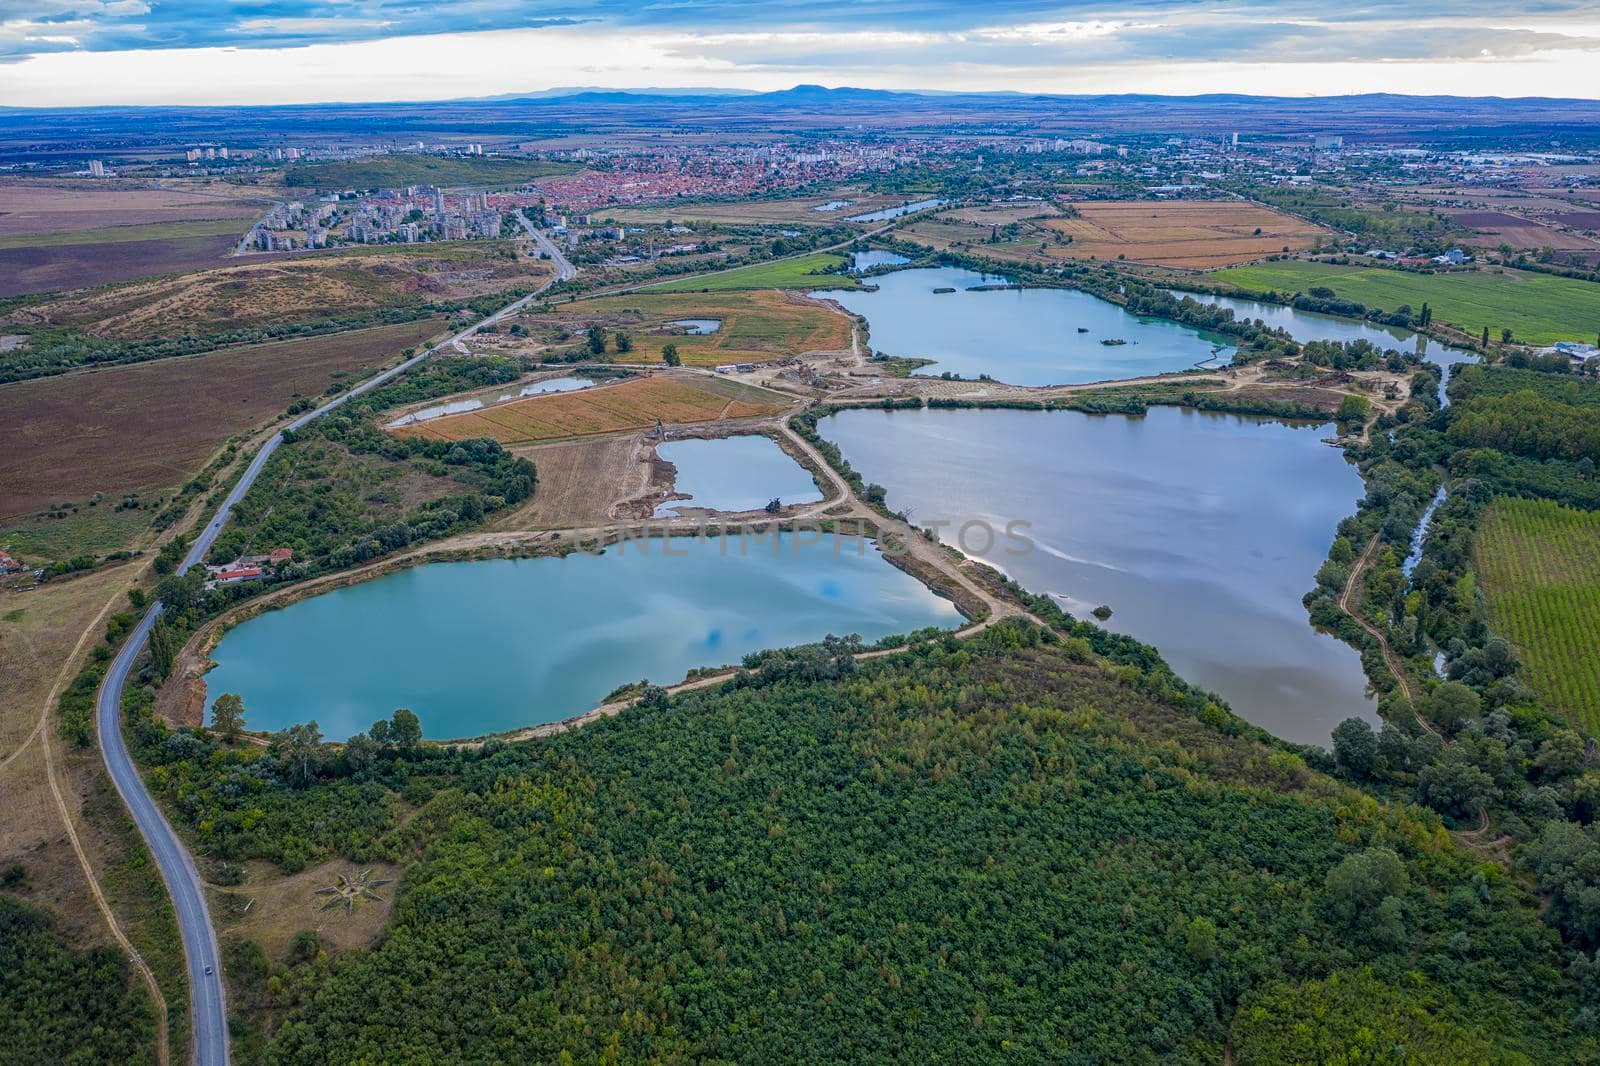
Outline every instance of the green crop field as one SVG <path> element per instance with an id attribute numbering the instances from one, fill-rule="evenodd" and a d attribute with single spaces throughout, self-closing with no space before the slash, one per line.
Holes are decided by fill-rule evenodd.
<path id="1" fill-rule="evenodd" d="M 292 187 L 313 187 L 321 189 L 358 189 L 423 184 L 450 186 L 474 185 L 483 186 L 519 184 L 542 177 L 573 172 L 576 168 L 570 165 L 525 159 L 493 157 L 445 157 L 421 155 L 393 155 L 343 162 L 299 165 L 289 168 L 285 176 L 285 184 Z"/>
<path id="2" fill-rule="evenodd" d="M 1512 329 L 1514 341 L 1546 345 L 1562 339 L 1593 342 L 1600 333 L 1600 285 L 1547 275 L 1511 270 L 1429 275 L 1384 268 L 1349 267 L 1317 262 L 1287 260 L 1218 271 L 1215 277 L 1255 292 L 1303 293 L 1319 285 L 1330 289 L 1342 298 L 1390 311 L 1405 303 L 1418 310 L 1425 301 L 1432 307 L 1434 318 L 1476 335 L 1486 326 L 1496 340 L 1504 327 Z"/>
<path id="3" fill-rule="evenodd" d="M 1523 661 L 1525 678 L 1538 694 L 1577 725 L 1591 731 L 1600 728 L 1600 512 L 1581 511 L 1548 501 L 1506 497 L 1495 500 L 1478 535 L 1476 559 L 1494 631 L 1515 644 Z"/>
<path id="4" fill-rule="evenodd" d="M 840 275 L 818 273 L 823 269 L 845 263 L 845 257 L 827 253 L 817 253 L 791 259 L 739 268 L 705 277 L 683 279 L 649 287 L 649 292 L 683 292 L 724 291 L 744 289 L 780 289 L 842 288 L 858 285 L 855 279 Z"/>

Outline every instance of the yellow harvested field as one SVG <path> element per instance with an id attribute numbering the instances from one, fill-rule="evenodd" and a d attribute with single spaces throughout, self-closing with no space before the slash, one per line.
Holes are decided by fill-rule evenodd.
<path id="1" fill-rule="evenodd" d="M 1205 269 L 1244 263 L 1286 250 L 1304 250 L 1329 233 L 1320 227 L 1267 207 L 1241 201 L 1113 201 L 1074 203 L 1078 216 L 1045 220 L 1041 225 L 1069 240 L 1049 247 L 1047 253 L 1056 258 L 1115 260 L 1120 257 L 1133 262 L 1192 269 Z"/>
<path id="2" fill-rule="evenodd" d="M 780 412 L 781 407 L 732 398 L 677 377 L 656 375 L 574 392 L 539 395 L 482 410 L 447 416 L 395 430 L 398 435 L 425 437 L 445 441 L 489 437 L 506 445 L 651 427 L 658 420 L 668 425 L 760 416 Z"/>

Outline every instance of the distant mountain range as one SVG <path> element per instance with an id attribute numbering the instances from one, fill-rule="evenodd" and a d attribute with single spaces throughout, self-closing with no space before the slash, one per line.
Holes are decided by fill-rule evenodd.
<path id="1" fill-rule="evenodd" d="M 535 93 L 464 99 L 463 103 L 489 102 L 650 104 L 691 103 L 734 98 L 741 104 L 792 106 L 916 103 L 950 106 L 966 103 L 1015 105 L 1031 102 L 1104 103 L 1138 103 L 1172 105 L 1246 105 L 1298 106 L 1311 110 L 1346 107 L 1353 103 L 1364 106 L 1403 107 L 1451 105 L 1465 109 L 1517 106 L 1569 105 L 1600 114 L 1600 101 L 1570 98 L 1524 97 L 1519 98 L 1426 96 L 1379 93 L 1330 96 L 1267 96 L 1219 93 L 1178 96 L 1151 94 L 1060 94 L 1005 91 L 890 90 L 800 84 L 786 90 L 764 91 L 705 88 L 663 88 L 617 89 L 593 87 L 556 88 Z"/>
<path id="2" fill-rule="evenodd" d="M 1514 145 L 1522 142 L 1569 149 L 1600 149 L 1600 101 L 1530 97 L 1514 99 L 1380 94 L 1321 97 L 1220 94 L 1169 96 L 1150 94 L 1059 95 L 1046 93 L 909 91 L 801 85 L 770 92 L 701 88 L 557 88 L 521 94 L 430 102 L 342 103 L 248 107 L 0 109 L 0 136 L 10 141 L 8 156 L 148 143 L 149 130 L 158 128 L 173 142 L 277 136 L 369 136 L 429 139 L 563 136 L 593 128 L 662 127 L 676 123 L 727 136 L 762 136 L 781 131 L 827 134 L 857 130 L 935 132 L 940 130 L 1049 136 L 1066 135 L 1240 133 L 1271 136 L 1330 132 L 1370 141 Z"/>

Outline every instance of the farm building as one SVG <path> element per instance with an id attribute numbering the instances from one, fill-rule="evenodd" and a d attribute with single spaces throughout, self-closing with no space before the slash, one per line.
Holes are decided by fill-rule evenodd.
<path id="1" fill-rule="evenodd" d="M 1594 345 L 1580 342 L 1558 342 L 1553 346 L 1552 351 L 1557 354 L 1565 355 L 1575 363 L 1584 364 L 1591 360 L 1600 359 L 1600 349 Z"/>

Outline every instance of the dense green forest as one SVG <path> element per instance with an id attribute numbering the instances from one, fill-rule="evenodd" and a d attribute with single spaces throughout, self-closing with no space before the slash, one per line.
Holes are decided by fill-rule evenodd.
<path id="1" fill-rule="evenodd" d="M 303 805 L 312 814 L 275 832 L 412 863 L 385 940 L 371 952 L 268 960 L 248 947 L 229 953 L 243 1057 L 273 1062 L 372 1061 L 614 1061 L 656 1059 L 767 1062 L 996 1059 L 1089 1063 L 1220 1061 L 1231 1038 L 1243 1063 L 1273 1063 L 1281 1029 L 1308 1048 L 1371 1049 L 1375 1040 L 1415 1042 L 1411 1062 L 1595 1060 L 1597 1053 L 1577 984 L 1564 978 L 1561 944 L 1524 887 L 1454 846 L 1431 813 L 1378 802 L 1321 774 L 1152 668 L 1106 662 L 1085 638 L 1009 622 L 967 640 L 939 639 L 897 656 L 862 663 L 819 647 L 762 656 L 732 685 L 668 699 L 657 690 L 626 715 L 541 742 L 462 750 L 422 747 L 387 724 L 359 747 L 358 760 L 287 737 L 233 761 L 216 740 L 162 729 L 132 707 L 175 805 L 237 792 L 241 769 L 262 782 L 260 811 Z M 337 818 L 350 799 L 376 817 L 367 828 Z M 401 799 L 421 807 L 408 820 L 383 809 Z"/>
<path id="2" fill-rule="evenodd" d="M 147 995 L 135 981 L 123 953 L 111 946 L 78 952 L 52 926 L 48 916 L 0 893 L 0 1062 L 84 1064 L 154 1062 L 155 1020 Z"/>

